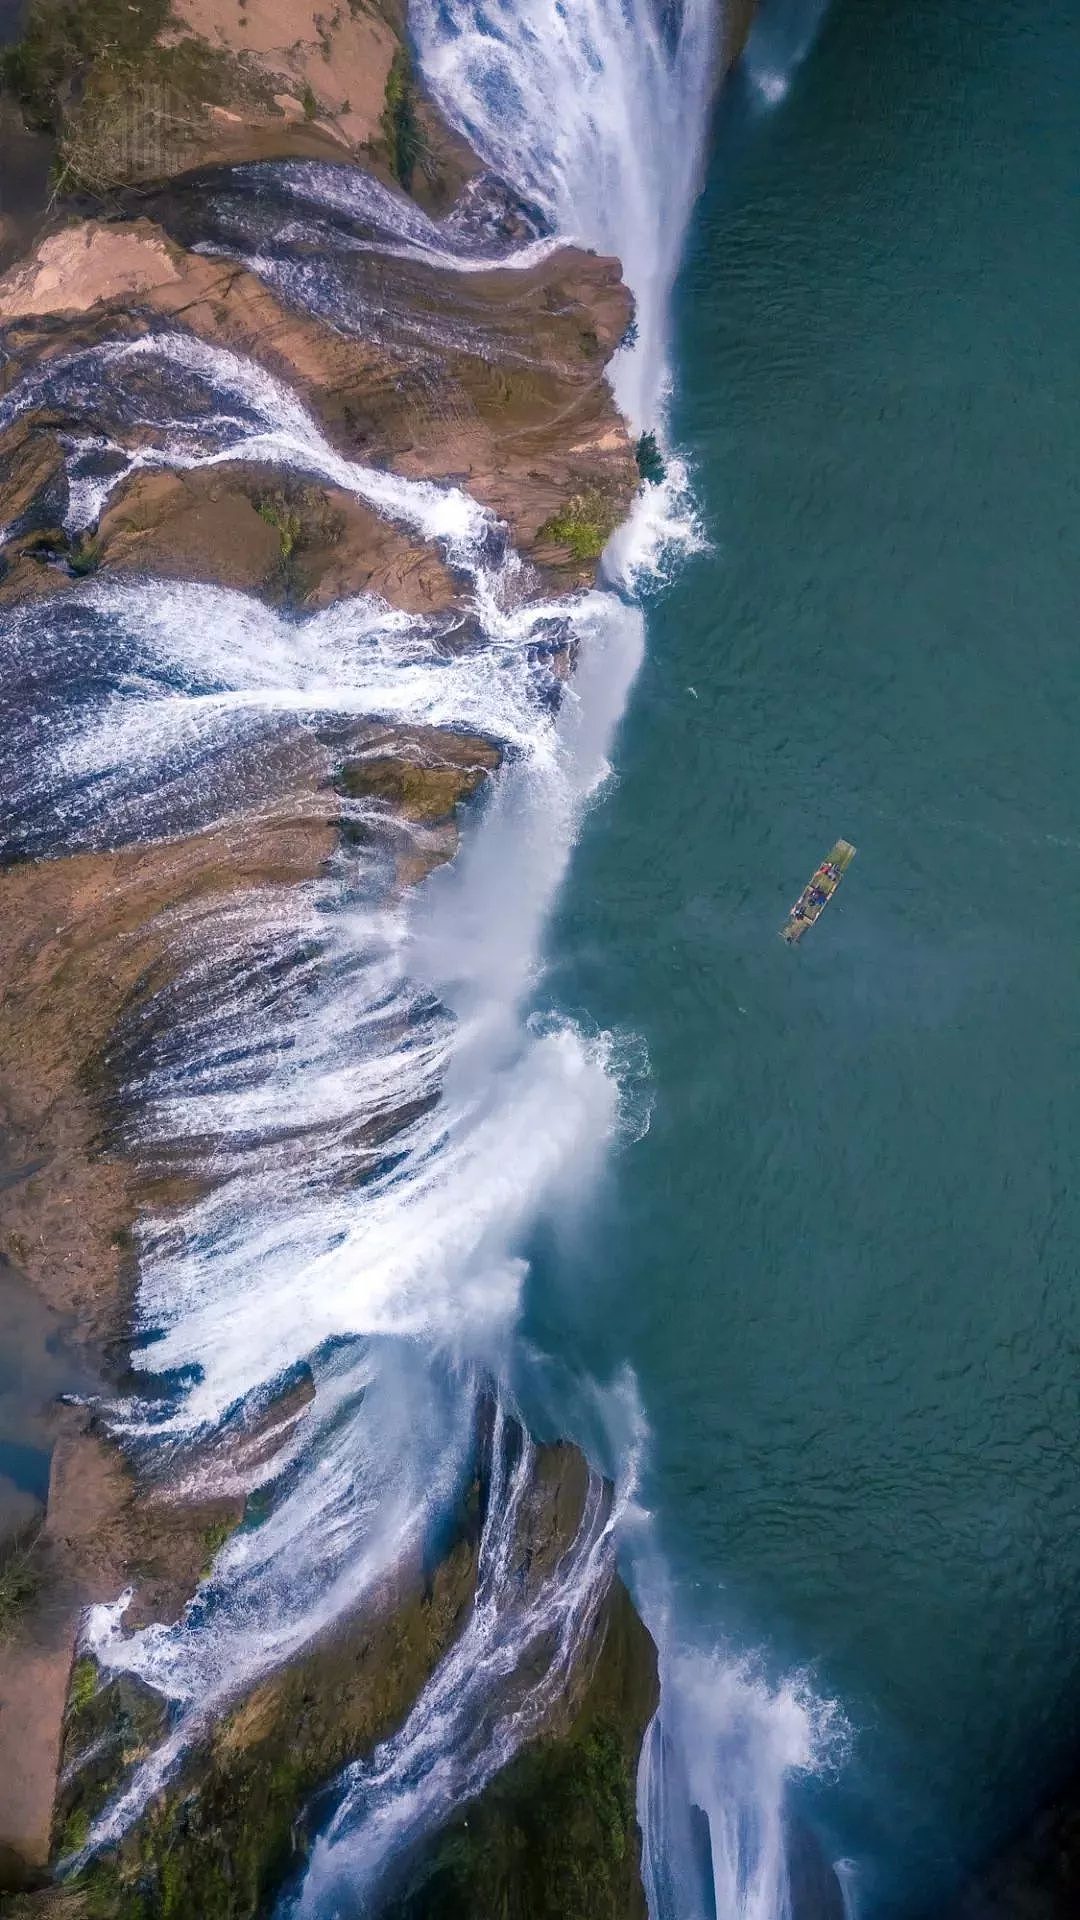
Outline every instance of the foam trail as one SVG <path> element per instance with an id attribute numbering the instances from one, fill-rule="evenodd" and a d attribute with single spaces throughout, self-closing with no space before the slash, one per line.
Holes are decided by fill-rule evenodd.
<path id="1" fill-rule="evenodd" d="M 814 45 L 828 9 L 829 0 L 761 0 L 743 58 L 743 68 L 761 105 L 766 108 L 774 107 L 786 98 L 795 75 Z"/>
<path id="2" fill-rule="evenodd" d="M 487 734 L 512 752 L 540 761 L 556 750 L 546 705 L 553 684 L 544 664 L 532 657 L 553 616 L 542 602 L 466 647 L 447 645 L 445 623 L 398 613 L 365 594 L 308 617 L 285 616 L 237 591 L 182 583 L 93 581 L 75 589 L 45 610 L 28 606 L 11 615 L 5 640 L 11 684 L 9 740 L 17 755 L 0 774 L 0 790 L 9 801 L 11 825 L 32 836 L 35 822 L 62 819 L 67 840 L 117 837 L 146 815 L 147 797 L 154 794 L 159 832 L 171 825 L 166 795 L 176 787 L 190 808 L 190 773 L 196 759 L 203 769 L 200 798 L 225 808 L 231 781 L 224 755 L 289 723 L 353 717 Z M 42 723 L 41 690 L 46 683 L 59 690 Z M 24 684 L 37 689 L 37 706 L 22 703 Z M 233 773 L 234 806 L 245 787 Z M 219 766 L 216 788 L 208 780 L 211 765 Z"/>
<path id="3" fill-rule="evenodd" d="M 144 445 L 106 473 L 76 470 L 70 479 L 67 529 L 75 533 L 95 524 L 112 492 L 133 473 L 148 468 L 196 469 L 239 460 L 315 475 L 442 546 L 453 563 L 475 575 L 479 549 L 496 528 L 492 517 L 460 488 L 407 478 L 349 460 L 334 449 L 296 395 L 256 362 L 182 332 L 149 334 L 132 341 L 106 343 L 49 363 L 23 378 L 0 403 L 0 432 L 27 411 L 44 403 L 61 406 L 124 408 L 126 425 L 158 430 L 161 444 Z M 148 392 L 143 381 L 134 386 L 128 399 L 121 381 L 129 368 L 141 374 L 145 363 L 159 376 L 158 390 Z M 110 449 L 99 438 L 74 443 L 74 452 L 97 456 Z M 193 393 L 203 403 L 189 422 L 183 422 Z M 208 416 L 204 395 L 218 403 Z"/>
<path id="4" fill-rule="evenodd" d="M 483 273 L 498 269 L 522 270 L 537 265 L 565 244 L 560 237 L 536 233 L 511 240 L 488 229 L 499 213 L 484 202 L 496 195 L 494 182 L 475 181 L 446 220 L 436 222 L 410 199 L 351 167 L 319 161 L 264 162 L 236 169 L 204 210 L 202 224 L 210 236 L 199 241 L 196 251 L 236 258 L 299 308 L 321 313 L 346 332 L 367 337 L 452 347 L 476 345 L 441 314 L 439 281 L 423 274 L 404 277 L 399 293 L 375 264 L 386 258 L 411 263 L 433 275 Z M 500 354 L 525 359 L 508 335 L 499 339 Z M 532 224 L 523 210 L 514 209 L 513 219 L 503 221 L 527 232 Z"/>

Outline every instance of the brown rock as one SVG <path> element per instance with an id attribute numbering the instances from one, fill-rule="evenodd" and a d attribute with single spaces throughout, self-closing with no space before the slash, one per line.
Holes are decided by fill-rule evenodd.
<path id="1" fill-rule="evenodd" d="M 380 517 L 345 491 L 268 472 L 263 480 L 249 468 L 224 466 L 194 472 L 141 471 L 115 498 L 99 524 L 100 564 L 103 568 L 173 578 L 205 580 L 318 609 L 364 591 L 376 593 L 406 612 L 427 613 L 452 608 L 459 591 L 436 553 Z"/>

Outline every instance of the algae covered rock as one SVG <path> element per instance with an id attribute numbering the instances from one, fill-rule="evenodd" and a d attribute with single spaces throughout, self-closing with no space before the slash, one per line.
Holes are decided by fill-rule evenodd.
<path id="1" fill-rule="evenodd" d="M 476 1550 L 466 1539 L 447 1556 L 429 1585 L 414 1571 L 374 1617 L 365 1613 L 238 1700 L 192 1749 L 179 1771 L 117 1848 L 94 1858 L 74 1882 L 96 1920 L 238 1920 L 255 1920 L 303 1853 L 300 1823 L 309 1797 L 399 1723 L 458 1628 L 472 1595 Z M 122 1736 L 132 1716 L 132 1683 L 125 1679 L 110 1683 L 76 1715 L 64 1760 L 71 1770 L 57 1823 L 57 1854 L 76 1848 L 122 1777 L 99 1759 L 103 1746 L 127 1767 L 135 1755 Z M 94 1739 L 87 1747 L 89 1714 L 93 1715 Z M 91 1766 L 79 1766 L 84 1751 L 94 1755 Z"/>
<path id="2" fill-rule="evenodd" d="M 656 1652 L 622 1584 L 616 1581 L 597 1631 L 600 1647 L 569 1730 L 525 1749 L 430 1847 L 414 1866 L 406 1888 L 386 1910 L 386 1920 L 575 1920 L 645 1920 L 646 1906 L 640 1874 L 640 1838 L 635 1815 L 635 1783 L 641 1741 L 657 1702 Z"/>
<path id="3" fill-rule="evenodd" d="M 325 1634 L 310 1650 L 239 1697 L 197 1737 L 176 1771 L 118 1843 L 90 1859 L 67 1885 L 93 1920 L 253 1920 L 270 1911 L 282 1885 L 301 1874 L 312 1837 L 333 1806 L 343 1769 L 399 1730 L 441 1661 L 467 1627 L 476 1594 L 480 1532 L 489 1491 L 483 1462 L 459 1513 L 459 1535 L 430 1576 L 418 1564 L 404 1568 L 374 1604 Z M 656 1652 L 612 1566 L 611 1580 L 531 1744 L 429 1845 L 377 1899 L 398 1919 L 503 1914 L 547 1920 L 644 1920 L 633 1790 L 641 1739 L 656 1704 Z M 55 1855 L 70 1866 L 102 1810 L 166 1729 L 166 1705 L 131 1678 L 101 1679 L 85 1659 L 76 1666 L 69 1698 L 62 1791 L 55 1821 Z M 576 1448 L 539 1448 L 514 1540 L 507 1604 L 514 1607 L 554 1576 L 582 1523 L 591 1476 Z M 508 1699 L 532 1680 L 533 1648 L 522 1673 L 508 1679 Z"/>

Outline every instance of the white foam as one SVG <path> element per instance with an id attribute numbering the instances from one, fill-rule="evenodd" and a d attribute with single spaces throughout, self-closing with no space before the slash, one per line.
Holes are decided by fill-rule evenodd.
<path id="1" fill-rule="evenodd" d="M 792 1779 L 829 1772 L 843 1763 L 851 1736 L 838 1705 L 820 1696 L 810 1676 L 797 1673 L 772 1683 L 751 1657 L 679 1637 L 672 1596 L 645 1557 L 639 1564 L 646 1616 L 660 1650 L 661 1704 L 644 1743 L 638 1785 L 638 1812 L 644 1838 L 643 1872 L 652 1920 L 784 1920 L 791 1914 L 787 1848 L 788 1800 Z"/>

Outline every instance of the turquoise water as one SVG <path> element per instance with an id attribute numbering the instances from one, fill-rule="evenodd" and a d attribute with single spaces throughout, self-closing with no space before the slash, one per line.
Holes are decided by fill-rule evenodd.
<path id="1" fill-rule="evenodd" d="M 1080 1043 L 1080 794 L 1077 789 L 1080 424 L 1074 325 L 1080 306 L 1075 103 L 1080 94 L 1080 18 L 1064 0 L 942 0 L 934 9 L 840 0 L 785 100 L 770 112 L 736 89 L 719 128 L 679 292 L 677 438 L 689 449 L 711 550 L 690 563 L 651 615 L 650 652 L 616 754 L 618 780 L 589 819 L 560 915 L 548 991 L 587 1020 L 645 1037 L 656 1105 L 649 1136 L 619 1157 L 586 1227 L 540 1263 L 530 1301 L 534 1337 L 600 1375 L 630 1361 L 653 1432 L 647 1488 L 695 1633 L 759 1655 L 771 1675 L 810 1665 L 818 1692 L 841 1700 L 853 1734 L 849 1761 L 815 1796 L 837 1848 L 857 1860 L 863 1915 L 928 1908 L 1020 1816 L 1066 1763 L 1080 1692 L 1078 1465 L 1080 1191 L 1074 1178 Z M 789 902 L 838 834 L 860 848 L 838 902 L 796 953 L 775 938 Z"/>

